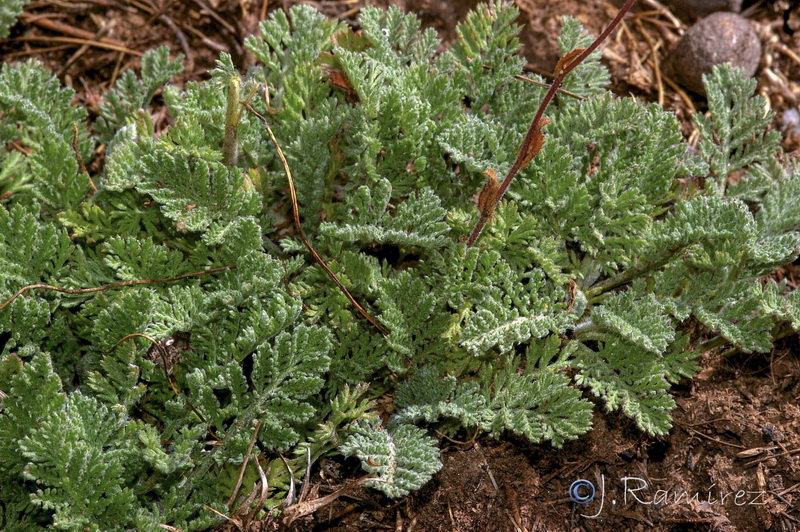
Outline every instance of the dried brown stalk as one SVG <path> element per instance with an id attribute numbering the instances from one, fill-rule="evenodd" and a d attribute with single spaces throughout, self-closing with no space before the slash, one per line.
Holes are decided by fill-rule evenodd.
<path id="1" fill-rule="evenodd" d="M 517 153 L 516 158 L 499 188 L 497 194 L 497 198 L 493 208 L 486 210 L 492 212 L 483 212 L 467 240 L 467 246 L 472 247 L 477 240 L 487 222 L 491 220 L 493 214 L 506 192 L 512 181 L 520 171 L 524 169 L 542 148 L 544 141 L 544 134 L 540 129 L 550 121 L 543 116 L 545 111 L 556 94 L 567 75 L 590 55 L 610 34 L 619 24 L 636 0 L 627 0 L 615 17 L 606 28 L 589 47 L 570 51 L 559 60 L 555 70 L 556 77 L 543 99 Z"/>
<path id="2" fill-rule="evenodd" d="M 384 335 L 388 335 L 389 331 L 375 318 L 364 309 L 341 282 L 327 265 L 323 258 L 319 255 L 307 239 L 304 233 L 300 222 L 298 201 L 293 179 L 288 163 L 284 154 L 265 117 L 252 108 L 246 100 L 243 104 L 247 109 L 261 120 L 276 150 L 286 175 L 289 186 L 293 220 L 299 237 L 302 242 L 317 263 L 321 267 L 360 314 Z"/>
<path id="3" fill-rule="evenodd" d="M 259 419 L 254 430 L 247 450 L 240 469 L 236 484 L 227 503 L 228 508 L 231 508 L 241 487 L 245 473 L 247 464 L 249 461 L 255 442 L 263 421 Z"/>
<path id="4" fill-rule="evenodd" d="M 101 35 L 96 38 L 96 34 L 86 30 L 74 27 L 59 21 L 50 19 L 40 15 L 35 15 L 28 13 L 22 13 L 19 20 L 24 24 L 28 24 L 35 25 L 47 30 L 79 39 L 85 41 L 102 43 L 114 46 L 118 48 L 126 48 L 127 44 L 121 41 Z"/>

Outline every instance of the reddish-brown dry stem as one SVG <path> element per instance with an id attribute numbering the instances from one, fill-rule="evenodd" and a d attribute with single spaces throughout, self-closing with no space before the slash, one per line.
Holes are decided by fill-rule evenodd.
<path id="1" fill-rule="evenodd" d="M 546 93 L 524 138 L 517 153 L 516 158 L 499 188 L 495 208 L 499 205 L 511 182 L 516 176 L 531 160 L 532 148 L 541 134 L 541 128 L 544 124 L 543 117 L 545 111 L 556 94 L 567 75 L 582 62 L 610 35 L 633 5 L 636 0 L 627 0 L 615 17 L 606 28 L 595 40 L 591 45 L 579 53 L 574 59 L 570 60 L 570 55 L 578 52 L 572 51 L 565 55 L 565 60 L 560 62 L 556 72 L 557 76 Z M 467 241 L 467 246 L 472 247 L 481 233 L 485 225 L 491 217 L 482 213 Z"/>

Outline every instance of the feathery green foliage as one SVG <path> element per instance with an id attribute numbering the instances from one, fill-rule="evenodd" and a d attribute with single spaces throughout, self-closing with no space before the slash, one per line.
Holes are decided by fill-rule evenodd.
<path id="1" fill-rule="evenodd" d="M 587 391 L 651 436 L 670 430 L 671 385 L 694 374 L 697 353 L 683 329 L 688 319 L 704 325 L 706 339 L 748 352 L 769 351 L 775 335 L 800 327 L 800 295 L 763 276 L 798 257 L 800 172 L 775 160 L 776 137 L 752 84 L 730 67 L 717 67 L 707 79 L 710 115 L 698 118 L 700 155 L 690 154 L 674 117 L 660 108 L 607 93 L 608 75 L 595 54 L 577 68 L 564 86 L 588 99 L 559 98 L 548 110 L 545 147 L 515 181 L 475 248 L 462 243 L 479 214 L 470 200 L 485 182 L 484 170 L 507 171 L 545 90 L 513 79 L 522 71 L 515 7 L 495 2 L 481 5 L 457 28 L 458 40 L 443 53 L 434 32 L 397 9 L 362 9 L 359 34 L 304 5 L 276 11 L 245 44 L 260 62 L 243 75 L 224 53 L 208 80 L 179 87 L 166 84 L 182 67 L 163 47 L 144 55 L 140 75 L 127 71 L 107 94 L 94 121 L 36 61 L 0 69 L 0 175 L 0 302 L 24 291 L 0 312 L 0 487 L 5 522 L 22 529 L 116 530 L 207 529 L 220 521 L 208 508 L 230 515 L 267 479 L 262 518 L 277 518 L 292 481 L 322 456 L 336 452 L 360 459 L 369 485 L 395 498 L 420 488 L 441 466 L 433 433 L 481 432 L 561 446 L 590 430 L 593 404 L 581 394 Z M 304 233 L 356 300 L 389 331 L 385 336 L 355 314 L 353 306 L 298 239 L 282 164 L 261 122 L 230 90 L 268 120 L 292 167 Z M 73 151 L 74 126 L 84 162 L 99 143 L 107 143 L 105 166 L 90 187 Z M 563 53 L 590 41 L 576 21 L 565 18 L 560 43 Z M 155 132 L 149 109 L 159 89 L 171 120 L 168 129 Z M 678 179 L 706 176 L 706 189 L 682 190 Z M 378 415 L 377 399 L 395 398 L 388 421 Z M 229 508 L 227 503 L 246 458 L 241 493 Z"/>
<path id="2" fill-rule="evenodd" d="M 356 455 L 362 462 L 365 471 L 374 474 L 375 478 L 366 484 L 381 490 L 391 497 L 403 496 L 427 482 L 441 467 L 437 450 L 432 439 L 425 435 L 425 431 L 412 425 L 403 424 L 394 430 L 381 427 L 378 421 L 361 420 L 352 427 L 349 437 L 340 448 L 341 452 L 346 455 Z"/>
<path id="3" fill-rule="evenodd" d="M 18 16 L 22 13 L 24 6 L 28 4 L 30 0 L 5 0 L 0 7 L 0 38 L 4 38 L 8 36 L 9 30 L 16 22 Z"/>
<path id="4" fill-rule="evenodd" d="M 109 142 L 120 129 L 132 122 L 137 111 L 144 111 L 150 103 L 156 92 L 160 88 L 183 70 L 181 55 L 174 59 L 169 59 L 169 50 L 165 45 L 156 49 L 146 52 L 142 58 L 141 73 L 139 78 L 130 70 L 125 71 L 116 82 L 114 88 L 108 91 L 100 105 L 100 115 L 94 125 L 94 129 L 99 133 L 102 142 Z"/>
<path id="5" fill-rule="evenodd" d="M 724 196 L 728 176 L 735 171 L 756 163 L 769 161 L 779 147 L 780 135 L 777 131 L 766 131 L 766 127 L 771 123 L 772 113 L 766 110 L 762 96 L 751 96 L 756 89 L 756 81 L 752 79 L 741 80 L 742 73 L 730 68 L 716 68 L 710 75 L 704 75 L 704 82 L 709 86 L 730 88 L 726 90 L 717 90 L 708 94 L 710 116 L 695 114 L 695 122 L 701 134 L 700 151 L 714 179 L 717 195 Z"/>
<path id="6" fill-rule="evenodd" d="M 84 161 L 89 161 L 94 143 L 88 136 L 85 123 L 87 111 L 70 104 L 75 92 L 71 89 L 61 87 L 59 82 L 38 61 L 31 60 L 17 65 L 3 64 L 0 70 L 0 142 L 7 144 L 14 142 L 24 149 L 29 148 L 33 151 L 27 158 L 18 151 L 6 152 L 0 159 L 0 196 L 14 195 L 19 202 L 40 202 L 43 209 L 50 214 L 74 208 L 88 191 L 89 177 L 80 171 L 73 152 L 74 126 L 78 129 L 78 148 Z"/>

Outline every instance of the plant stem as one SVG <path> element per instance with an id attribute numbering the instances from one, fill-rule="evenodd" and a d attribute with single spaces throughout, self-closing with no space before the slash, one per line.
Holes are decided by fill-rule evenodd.
<path id="1" fill-rule="evenodd" d="M 227 106 L 223 146 L 223 161 L 225 165 L 230 166 L 236 165 L 238 157 L 238 148 L 237 144 L 238 136 L 238 126 L 240 117 L 239 108 L 241 79 L 237 76 L 233 76 L 230 80 L 228 85 Z"/>
<path id="2" fill-rule="evenodd" d="M 696 351 L 702 353 L 708 351 L 725 344 L 730 341 L 721 336 L 717 336 L 704 342 L 697 346 Z"/>
<path id="3" fill-rule="evenodd" d="M 660 267 L 667 263 L 673 256 L 683 250 L 686 246 L 682 245 L 668 251 L 663 255 L 657 259 L 629 268 L 617 275 L 607 279 L 595 285 L 584 293 L 591 304 L 593 299 L 607 291 L 617 287 L 628 283 L 636 278 L 641 276 L 648 272 Z"/>
<path id="4" fill-rule="evenodd" d="M 530 161 L 528 154 L 537 137 L 541 134 L 540 130 L 543 125 L 543 116 L 547 107 L 558 91 L 567 75 L 590 55 L 609 35 L 613 31 L 633 5 L 636 0 L 627 0 L 615 17 L 602 33 L 594 41 L 591 45 L 561 68 L 542 101 L 517 153 L 516 159 L 509 170 L 498 191 L 498 195 L 493 211 L 498 206 L 512 181 L 516 176 Z M 486 223 L 491 219 L 491 215 L 482 213 L 467 241 L 467 246 L 472 247 L 481 233 Z"/>

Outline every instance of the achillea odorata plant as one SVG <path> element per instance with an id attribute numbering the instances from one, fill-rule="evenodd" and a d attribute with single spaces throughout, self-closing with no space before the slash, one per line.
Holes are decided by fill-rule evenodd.
<path id="1" fill-rule="evenodd" d="M 4 0 L 0 6 L 0 38 L 4 38 L 8 36 L 10 28 L 16 23 L 17 19 L 22 13 L 24 6 L 28 4 L 31 0 Z"/>
<path id="2" fill-rule="evenodd" d="M 338 452 L 359 457 L 372 486 L 395 498 L 419 487 L 440 467 L 432 429 L 517 435 L 558 446 L 591 430 L 592 404 L 583 394 L 586 390 L 653 436 L 670 430 L 671 384 L 693 375 L 698 352 L 681 328 L 691 318 L 704 325 L 709 339 L 746 351 L 767 352 L 775 335 L 800 326 L 800 296 L 764 276 L 798 256 L 800 172 L 777 163 L 778 135 L 764 130 L 771 120 L 750 80 L 723 66 L 707 79 L 710 114 L 696 118 L 702 137 L 695 153 L 683 141 L 675 118 L 660 108 L 613 96 L 604 89 L 609 77 L 594 53 L 567 77 L 563 87 L 584 99 L 561 94 L 547 110 L 544 145 L 514 181 L 496 211 L 486 208 L 496 191 L 486 177 L 506 175 L 546 89 L 514 79 L 522 70 L 514 7 L 499 3 L 479 6 L 458 28 L 459 41 L 440 54 L 435 33 L 398 10 L 363 9 L 359 34 L 303 5 L 275 12 L 245 44 L 261 63 L 242 75 L 224 54 L 208 81 L 181 88 L 164 84 L 181 69 L 163 48 L 145 55 L 140 76 L 122 75 L 93 123 L 38 62 L 2 66 L 0 77 L 0 209 L 0 496 L 5 530 L 160 530 L 159 524 L 200 531 L 220 521 L 207 507 L 226 515 L 248 516 L 250 492 L 265 512 L 283 503 L 291 481 L 322 455 Z M 351 295 L 388 333 L 384 335 L 359 314 L 294 231 L 285 169 L 257 112 L 269 123 L 292 171 L 304 236 Z M 564 19 L 560 46 L 565 55 L 592 42 L 573 19 Z M 160 87 L 173 124 L 156 136 L 147 110 Z M 89 177 L 84 168 L 98 143 L 108 143 L 103 174 Z M 377 415 L 375 398 L 394 397 L 394 412 L 388 422 Z M 464 242 L 482 213 L 488 223 L 473 247 Z M 471 201 L 483 188 L 481 213 Z"/>

